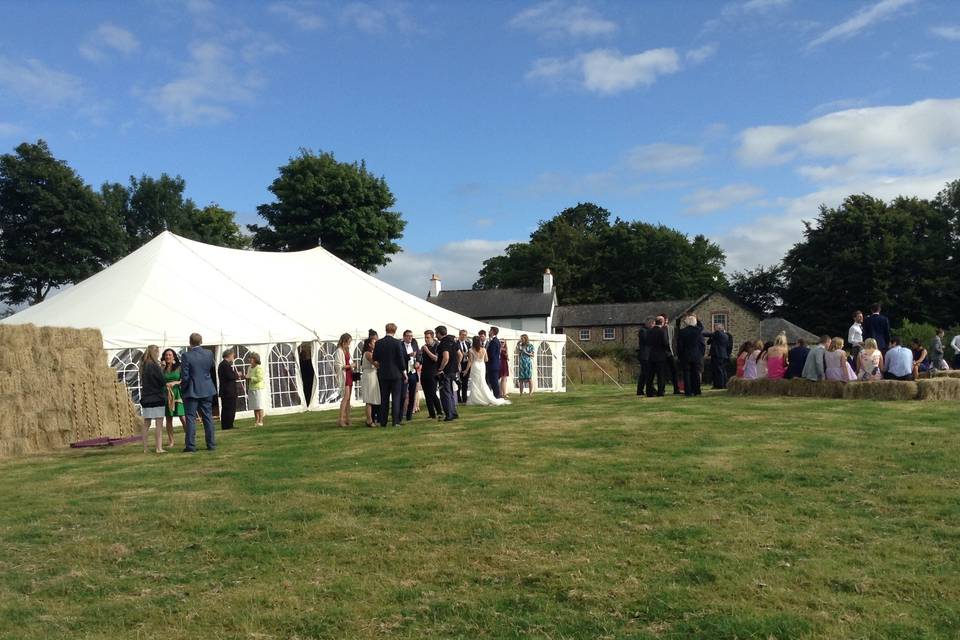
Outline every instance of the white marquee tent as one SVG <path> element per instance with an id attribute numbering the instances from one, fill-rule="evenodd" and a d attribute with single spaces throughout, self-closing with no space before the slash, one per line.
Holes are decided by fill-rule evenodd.
<path id="1" fill-rule="evenodd" d="M 206 345 L 218 354 L 230 346 L 238 351 L 238 369 L 247 352 L 259 352 L 268 376 L 268 395 L 272 413 L 331 407 L 340 402 L 332 363 L 336 342 L 342 332 L 352 333 L 357 349 L 371 327 L 382 333 L 385 323 L 395 322 L 401 331 L 410 328 L 421 341 L 423 330 L 443 324 L 452 332 L 465 328 L 472 336 L 484 325 L 402 291 L 360 271 L 321 248 L 291 253 L 254 252 L 211 246 L 165 232 L 115 264 L 51 298 L 7 318 L 2 323 L 100 329 L 111 364 L 130 390 L 135 402 L 139 399 L 138 363 L 145 345 L 183 349 L 191 332 L 200 332 Z M 535 379 L 537 390 L 560 391 L 565 389 L 565 337 L 561 334 L 528 334 L 537 349 Z M 298 356 L 301 345 L 316 370 L 312 388 L 306 390 Z M 507 341 L 513 372 L 516 368 L 515 346 L 520 332 L 502 328 L 500 337 Z M 239 416 L 246 411 L 246 389 L 240 388 Z"/>

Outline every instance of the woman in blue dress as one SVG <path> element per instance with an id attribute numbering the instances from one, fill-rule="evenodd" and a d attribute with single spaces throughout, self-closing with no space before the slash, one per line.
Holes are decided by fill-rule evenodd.
<path id="1" fill-rule="evenodd" d="M 519 392 L 522 395 L 525 385 L 531 395 L 533 391 L 532 380 L 533 366 L 533 362 L 535 354 L 535 348 L 533 344 L 529 342 L 529 338 L 527 334 L 522 334 L 517 349 L 519 356 L 519 363 L 517 375 L 517 381 Z"/>

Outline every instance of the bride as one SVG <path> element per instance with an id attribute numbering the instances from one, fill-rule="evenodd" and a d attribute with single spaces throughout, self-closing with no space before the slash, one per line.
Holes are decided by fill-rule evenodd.
<path id="1" fill-rule="evenodd" d="M 467 404 L 472 405 L 497 406 L 510 404 L 509 400 L 496 398 L 486 383 L 486 365 L 488 357 L 479 337 L 473 337 L 472 347 L 468 353 L 469 362 L 467 370 L 469 374 L 469 384 L 468 388 L 469 394 Z"/>

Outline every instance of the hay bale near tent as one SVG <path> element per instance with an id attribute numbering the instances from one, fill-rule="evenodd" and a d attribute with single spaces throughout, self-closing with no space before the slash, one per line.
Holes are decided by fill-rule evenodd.
<path id="1" fill-rule="evenodd" d="M 55 450 L 80 440 L 98 437 L 124 437 L 136 434 L 140 420 L 124 386 L 118 382 L 115 373 L 106 363 L 102 336 L 98 330 L 35 326 L 28 325 L 0 325 L 0 405 L 0 456 Z"/>
<path id="2" fill-rule="evenodd" d="M 960 400 L 960 378 L 949 376 L 938 376 L 934 379 L 922 379 L 916 383 L 918 386 L 918 395 L 920 400 Z"/>

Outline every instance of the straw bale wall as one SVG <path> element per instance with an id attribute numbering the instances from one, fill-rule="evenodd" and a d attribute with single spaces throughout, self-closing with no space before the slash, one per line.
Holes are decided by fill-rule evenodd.
<path id="1" fill-rule="evenodd" d="M 960 400 L 960 379 L 952 376 L 938 376 L 934 379 L 922 379 L 917 383 L 919 388 L 919 398 L 922 400 Z"/>
<path id="2" fill-rule="evenodd" d="M 55 450 L 76 441 L 99 437 L 126 437 L 138 433 L 141 422 L 124 386 L 117 381 L 115 372 L 108 366 L 99 331 L 25 325 L 0 325 L 0 456 Z"/>
<path id="3" fill-rule="evenodd" d="M 960 400 L 960 378 L 939 375 L 936 379 L 922 379 L 916 382 L 883 380 L 870 382 L 811 381 L 803 379 L 787 380 L 783 379 L 771 380 L 767 379 L 749 380 L 738 378 L 731 379 L 728 385 L 729 394 L 740 396 L 780 396 L 894 401 L 911 400 Z"/>

